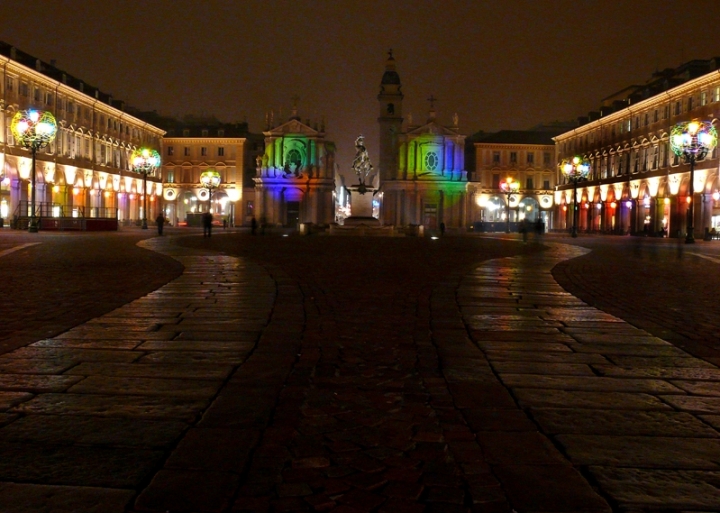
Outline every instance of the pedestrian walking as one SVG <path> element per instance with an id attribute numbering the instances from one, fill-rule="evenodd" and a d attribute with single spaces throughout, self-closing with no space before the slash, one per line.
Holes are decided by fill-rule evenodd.
<path id="1" fill-rule="evenodd" d="M 204 237 L 211 237 L 212 227 L 213 216 L 210 212 L 206 212 L 202 214 L 203 234 Z"/>
<path id="2" fill-rule="evenodd" d="M 156 217 L 155 221 L 157 226 L 158 235 L 162 236 L 163 234 L 163 229 L 165 221 L 164 215 L 161 213 Z"/>
<path id="3" fill-rule="evenodd" d="M 253 216 L 251 220 L 251 233 L 252 235 L 256 235 L 257 229 L 257 222 L 254 216 Z"/>

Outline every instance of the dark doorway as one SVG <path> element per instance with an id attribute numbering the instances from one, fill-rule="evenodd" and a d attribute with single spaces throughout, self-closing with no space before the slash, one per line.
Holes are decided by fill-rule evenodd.
<path id="1" fill-rule="evenodd" d="M 288 201 L 286 204 L 286 227 L 297 228 L 299 223 L 300 203 L 299 201 Z"/>

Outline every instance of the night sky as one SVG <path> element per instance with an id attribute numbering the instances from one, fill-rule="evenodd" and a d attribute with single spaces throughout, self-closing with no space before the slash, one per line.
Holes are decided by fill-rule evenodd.
<path id="1" fill-rule="evenodd" d="M 405 95 L 404 114 L 412 113 L 415 124 L 427 118 L 429 96 L 434 94 L 439 122 L 449 124 L 457 111 L 462 132 L 469 135 L 479 130 L 525 129 L 542 122 L 574 119 L 598 108 L 601 99 L 631 84 L 644 83 L 656 69 L 674 67 L 688 60 L 720 56 L 720 3 L 715 1 L 673 2 L 666 0 L 501 0 L 488 1 L 364 0 L 279 0 L 136 0 L 43 0 L 0 3 L 0 39 L 48 62 L 54 58 L 59 68 L 138 108 L 174 115 L 211 114 L 226 122 L 248 120 L 251 131 L 262 132 L 266 112 L 272 109 L 286 120 L 296 95 L 302 120 L 326 118 L 327 137 L 338 145 L 341 166 L 348 167 L 356 135 L 365 134 L 372 161 L 377 162 L 377 95 L 388 49 L 393 48 Z"/>

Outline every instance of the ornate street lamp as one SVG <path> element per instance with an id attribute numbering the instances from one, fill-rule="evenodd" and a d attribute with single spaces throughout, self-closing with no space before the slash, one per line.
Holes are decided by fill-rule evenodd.
<path id="1" fill-rule="evenodd" d="M 36 216 L 36 151 L 45 147 L 54 140 L 57 132 L 57 124 L 53 114 L 48 111 L 26 110 L 16 112 L 11 122 L 11 132 L 20 145 L 31 150 L 32 159 L 31 172 L 31 217 L 27 231 L 35 233 L 39 230 Z"/>
<path id="2" fill-rule="evenodd" d="M 148 229 L 147 220 L 147 176 L 154 174 L 156 169 L 161 165 L 161 159 L 160 155 L 156 150 L 148 148 L 138 148 L 131 153 L 130 160 L 130 164 L 134 171 L 143 175 L 143 206 L 142 229 Z"/>
<path id="3" fill-rule="evenodd" d="M 211 168 L 201 173 L 200 178 L 200 182 L 203 187 L 209 191 L 208 206 L 208 211 L 210 211 L 211 204 L 212 200 L 213 190 L 219 187 L 221 181 L 221 177 L 220 173 L 216 170 Z"/>
<path id="4" fill-rule="evenodd" d="M 580 156 L 575 156 L 571 158 L 563 160 L 559 166 L 561 171 L 568 181 L 573 182 L 573 220 L 571 236 L 575 238 L 577 235 L 577 217 L 578 213 L 577 202 L 577 184 L 578 182 L 586 179 L 590 171 L 590 164 Z"/>
<path id="5" fill-rule="evenodd" d="M 506 233 L 510 232 L 509 226 L 510 220 L 510 203 L 512 195 L 518 192 L 520 187 L 520 183 L 518 181 L 514 181 L 510 176 L 506 180 L 500 183 L 500 190 L 507 196 L 506 207 Z"/>
<path id="6" fill-rule="evenodd" d="M 675 154 L 682 157 L 690 166 L 689 197 L 689 206 L 687 212 L 687 231 L 685 243 L 694 243 L 694 171 L 695 162 L 704 158 L 717 144 L 717 132 L 711 121 L 692 120 L 688 122 L 679 123 L 672 128 L 670 135 L 670 147 Z"/>

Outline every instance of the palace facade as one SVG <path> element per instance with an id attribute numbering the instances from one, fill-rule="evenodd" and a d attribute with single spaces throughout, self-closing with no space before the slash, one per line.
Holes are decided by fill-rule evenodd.
<path id="1" fill-rule="evenodd" d="M 690 187 L 690 166 L 670 150 L 670 132 L 675 124 L 695 119 L 712 121 L 720 116 L 720 59 L 691 61 L 677 68 L 658 72 L 644 85 L 629 87 L 603 100 L 600 110 L 581 120 L 581 126 L 555 137 L 558 162 L 577 155 L 590 162 L 590 174 L 586 180 L 577 184 L 578 230 L 607 233 L 686 236 L 689 201 L 695 202 L 693 226 L 695 238 L 703 236 L 706 229 L 720 225 L 720 203 L 718 199 L 718 148 L 694 165 L 694 187 Z M 558 186 L 554 196 L 558 230 L 572 227 L 573 186 L 558 170 Z"/>
<path id="2" fill-rule="evenodd" d="M 161 151 L 163 131 L 127 113 L 124 103 L 47 63 L 0 41 L 0 219 L 20 228 L 27 226 L 31 203 L 32 172 L 36 172 L 36 215 L 41 217 L 41 229 L 114 229 L 118 222 L 128 224 L 139 223 L 145 214 L 151 220 L 158 213 L 162 190 L 162 175 L 147 176 L 147 190 L 143 191 L 143 176 L 132 171 L 129 161 L 131 151 L 143 145 Z M 31 153 L 14 140 L 10 127 L 15 112 L 29 109 L 46 110 L 52 112 L 57 121 L 58 131 L 53 142 L 37 153 L 35 170 L 31 169 Z M 142 212 L 146 202 L 148 212 Z"/>
<path id="3" fill-rule="evenodd" d="M 474 153 L 473 157 L 475 171 L 472 175 L 470 186 L 471 223 L 475 231 L 504 231 L 508 228 L 517 232 L 518 222 L 525 221 L 535 223 L 539 220 L 546 230 L 554 225 L 554 192 L 556 184 L 557 166 L 553 136 L 561 132 L 567 125 L 554 124 L 535 128 L 527 131 L 506 130 L 487 134 L 479 133 L 471 138 Z M 501 183 L 510 180 L 518 183 L 519 189 L 516 193 L 508 194 L 501 189 Z"/>

